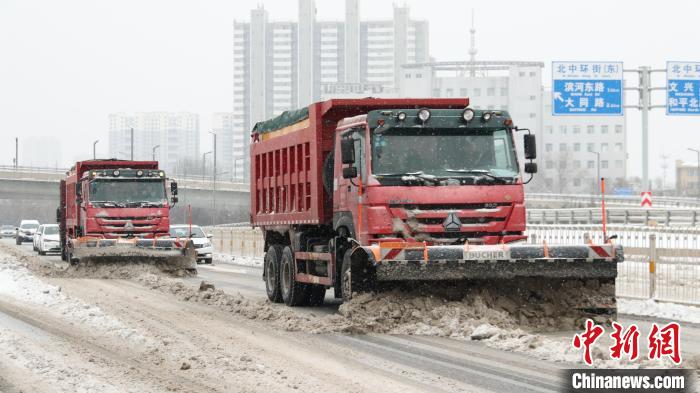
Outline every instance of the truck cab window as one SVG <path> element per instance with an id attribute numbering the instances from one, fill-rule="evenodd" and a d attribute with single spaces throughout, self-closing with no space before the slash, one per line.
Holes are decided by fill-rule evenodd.
<path id="1" fill-rule="evenodd" d="M 358 173 L 361 179 L 365 180 L 365 173 L 366 163 L 364 151 L 365 147 L 365 129 L 361 127 L 358 127 L 353 129 L 352 137 L 354 141 L 355 153 L 355 157 L 356 161 L 355 166 L 357 167 Z"/>

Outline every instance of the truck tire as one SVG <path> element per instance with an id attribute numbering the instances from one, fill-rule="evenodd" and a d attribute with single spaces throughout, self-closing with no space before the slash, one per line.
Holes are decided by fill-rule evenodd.
<path id="1" fill-rule="evenodd" d="M 295 265 L 294 256 L 291 247 L 287 246 L 283 249 L 280 271 L 280 287 L 283 301 L 288 306 L 302 306 L 308 304 L 309 299 L 308 290 L 308 285 L 296 281 L 294 275 Z"/>
<path id="2" fill-rule="evenodd" d="M 342 298 L 344 302 L 351 300 L 354 293 L 372 292 L 375 288 L 376 279 L 371 271 L 367 270 L 365 267 L 357 265 L 353 269 L 351 257 L 352 250 L 347 250 L 344 256 L 341 271 L 341 284 Z"/>
<path id="3" fill-rule="evenodd" d="M 264 266 L 266 290 L 267 294 L 269 300 L 275 303 L 282 303 L 282 298 L 280 286 L 280 274 L 279 276 L 282 254 L 283 248 L 279 245 L 270 245 L 266 253 L 264 259 Z"/>

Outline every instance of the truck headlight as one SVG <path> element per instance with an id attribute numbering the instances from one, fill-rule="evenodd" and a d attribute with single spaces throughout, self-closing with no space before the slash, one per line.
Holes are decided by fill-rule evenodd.
<path id="1" fill-rule="evenodd" d="M 462 118 L 463 118 L 465 122 L 469 122 L 474 119 L 475 114 L 474 110 L 473 110 L 470 108 L 466 108 L 462 113 Z"/>
<path id="2" fill-rule="evenodd" d="M 490 112 L 484 112 L 481 117 L 481 121 L 483 122 L 487 122 L 491 119 L 492 115 L 492 113 Z"/>
<path id="3" fill-rule="evenodd" d="M 426 122 L 431 116 L 431 114 L 429 110 L 424 108 L 418 111 L 418 117 L 422 122 Z"/>

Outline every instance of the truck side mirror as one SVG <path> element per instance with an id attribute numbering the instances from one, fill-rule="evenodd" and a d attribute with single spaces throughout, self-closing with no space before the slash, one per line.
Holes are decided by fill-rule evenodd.
<path id="1" fill-rule="evenodd" d="M 171 193 L 173 195 L 178 195 L 178 187 L 177 182 L 173 181 L 172 181 L 170 185 Z"/>
<path id="2" fill-rule="evenodd" d="M 56 211 L 56 222 L 60 224 L 61 220 L 61 217 L 60 208 L 57 208 Z"/>
<path id="3" fill-rule="evenodd" d="M 340 140 L 341 148 L 341 158 L 343 164 L 355 164 L 355 157 L 354 140 L 350 138 L 344 138 Z"/>
<path id="4" fill-rule="evenodd" d="M 347 167 L 343 168 L 343 178 L 348 179 L 352 179 L 357 177 L 358 175 L 357 168 L 353 166 L 349 166 L 351 167 Z"/>
<path id="5" fill-rule="evenodd" d="M 526 159 L 535 159 L 537 155 L 536 150 L 536 139 L 535 135 L 529 134 L 524 134 L 524 151 Z M 529 173 L 534 173 L 533 171 Z"/>
<path id="6" fill-rule="evenodd" d="M 75 194 L 78 198 L 82 197 L 82 186 L 81 182 L 76 182 L 75 185 Z"/>
<path id="7" fill-rule="evenodd" d="M 537 173 L 538 168 L 536 163 L 531 162 L 529 163 L 525 163 L 524 168 L 525 173 L 527 173 L 532 174 Z"/>

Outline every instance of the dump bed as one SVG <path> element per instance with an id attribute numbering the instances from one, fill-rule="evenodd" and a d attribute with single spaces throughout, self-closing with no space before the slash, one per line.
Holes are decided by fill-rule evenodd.
<path id="1" fill-rule="evenodd" d="M 316 103 L 296 111 L 286 112 L 275 118 L 256 124 L 252 132 L 251 155 L 251 223 L 256 226 L 329 224 L 332 219 L 332 200 L 323 187 L 322 172 L 325 159 L 334 148 L 334 133 L 338 121 L 344 118 L 365 114 L 369 111 L 378 109 L 427 108 L 465 108 L 468 104 L 468 99 L 382 99 L 367 98 L 331 100 Z"/>

